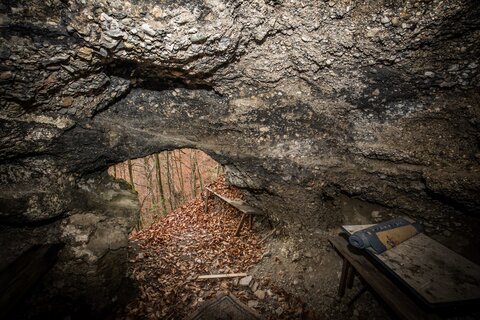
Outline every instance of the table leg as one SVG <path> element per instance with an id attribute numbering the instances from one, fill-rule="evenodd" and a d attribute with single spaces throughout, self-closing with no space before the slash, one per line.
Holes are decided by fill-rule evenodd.
<path id="1" fill-rule="evenodd" d="M 341 297 L 343 297 L 345 293 L 346 289 L 347 281 L 347 277 L 349 270 L 351 267 L 351 266 L 347 259 L 343 258 L 343 263 L 341 276 L 340 278 L 340 282 L 338 291 L 338 295 Z"/>
<path id="2" fill-rule="evenodd" d="M 351 289 L 353 286 L 355 274 L 355 270 L 351 264 L 349 270 L 348 268 L 347 281 L 347 285 L 346 283 L 348 289 Z"/>
<path id="3" fill-rule="evenodd" d="M 365 283 L 348 303 L 347 305 L 350 306 L 354 304 L 354 303 L 363 293 L 367 291 L 368 287 Z"/>
<path id="4" fill-rule="evenodd" d="M 247 216 L 246 214 L 243 214 L 241 220 L 238 225 L 237 229 L 235 233 L 235 236 L 239 236 L 241 229 L 244 223 Z"/>
<path id="5" fill-rule="evenodd" d="M 210 194 L 210 191 L 207 189 L 205 193 L 205 207 L 204 209 L 205 213 L 208 213 L 208 202 Z"/>

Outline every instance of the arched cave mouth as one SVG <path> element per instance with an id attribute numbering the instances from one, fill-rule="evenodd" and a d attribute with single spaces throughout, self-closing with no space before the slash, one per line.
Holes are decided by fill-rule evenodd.
<path id="1" fill-rule="evenodd" d="M 205 153 L 195 149 L 183 148 L 158 153 L 141 158 L 127 160 L 109 167 L 108 172 L 111 177 L 127 182 L 137 195 L 140 207 L 138 221 L 129 237 L 129 268 L 128 277 L 131 290 L 128 300 L 117 305 L 114 317 L 119 318 L 184 318 L 204 302 L 217 296 L 242 293 L 243 286 L 234 285 L 229 277 L 221 281 L 212 280 L 198 281 L 197 277 L 214 274 L 238 274 L 247 272 L 258 263 L 265 251 L 261 244 L 261 233 L 265 234 L 266 228 L 265 219 L 260 221 L 252 219 L 246 223 L 244 227 L 240 225 L 242 213 L 221 199 L 216 194 L 238 202 L 244 197 L 240 190 L 231 186 L 226 182 L 223 167 Z M 252 281 L 251 286 L 259 287 L 261 281 Z M 266 296 L 266 290 L 255 290 Z M 240 299 L 247 304 L 247 296 Z M 238 283 L 240 278 L 232 278 Z"/>
<path id="2" fill-rule="evenodd" d="M 125 162 L 125 174 L 120 173 L 122 164 L 116 166 L 117 178 L 125 177 L 128 181 L 132 180 L 141 203 L 148 203 L 140 208 L 140 222 L 129 236 L 129 277 L 132 290 L 129 300 L 117 306 L 115 318 L 138 318 L 153 317 L 158 319 L 171 318 L 185 318 L 207 301 L 217 297 L 232 294 L 237 295 L 246 304 L 255 297 L 254 292 L 266 295 L 262 279 L 250 280 L 249 285 L 254 289 L 247 297 L 244 286 L 239 284 L 260 260 L 265 252 L 261 237 L 273 234 L 275 230 L 263 219 L 248 220 L 242 227 L 242 213 L 225 201 L 241 202 L 244 196 L 240 190 L 231 186 L 226 182 L 223 171 L 219 165 L 204 153 L 190 149 L 182 149 L 175 151 L 163 152 L 157 155 Z M 148 206 L 149 183 L 143 184 L 139 176 L 145 176 L 149 181 L 149 158 L 153 160 L 156 168 L 175 168 L 174 161 L 185 161 L 181 164 L 185 170 L 182 176 L 179 162 L 177 176 L 169 177 L 168 170 L 164 170 L 167 181 L 164 186 L 166 208 L 157 208 L 154 201 Z M 216 279 L 207 277 L 217 274 L 226 275 L 238 274 L 236 276 Z M 285 300 L 285 293 L 269 290 L 270 295 L 280 295 Z M 161 189 L 157 189 L 158 199 L 162 200 Z M 140 167 L 135 174 L 135 164 Z M 114 174 L 114 169 L 110 167 L 110 174 Z M 199 280 L 203 276 L 207 276 L 206 280 Z M 191 188 L 186 187 L 186 183 L 190 183 Z M 275 308 L 280 307 L 278 302 Z M 129 171 L 134 173 L 131 177 Z"/>

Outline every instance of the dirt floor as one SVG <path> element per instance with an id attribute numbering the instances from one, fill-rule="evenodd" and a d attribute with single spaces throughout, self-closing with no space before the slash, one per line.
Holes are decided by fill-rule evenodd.
<path id="1" fill-rule="evenodd" d="M 131 236 L 131 277 L 138 292 L 135 299 L 119 314 L 119 318 L 136 319 L 186 319 L 205 302 L 225 294 L 232 294 L 267 319 L 389 319 L 388 315 L 369 292 L 363 295 L 351 307 L 346 304 L 362 285 L 356 280 L 354 287 L 341 299 L 336 295 L 341 269 L 341 261 L 326 239 L 339 230 L 308 230 L 299 225 L 287 226 L 275 226 L 272 231 L 266 222 L 255 222 L 252 229 L 245 225 L 239 237 L 233 236 L 240 218 L 239 212 L 221 201 L 211 198 L 209 202 L 209 213 L 204 213 L 204 202 L 201 198 L 191 201 L 150 227 Z M 241 194 L 225 185 L 222 179 L 210 186 L 216 191 L 230 198 L 241 198 Z M 247 277 L 227 279 L 197 280 L 199 275 L 247 272 Z"/>
<path id="2" fill-rule="evenodd" d="M 352 306 L 347 304 L 360 289 L 362 285 L 356 278 L 353 289 L 347 290 L 346 294 L 341 300 L 337 294 L 342 264 L 337 254 L 331 247 L 327 238 L 339 232 L 335 230 L 323 231 L 317 230 L 300 230 L 295 233 L 299 238 L 294 238 L 287 235 L 280 235 L 273 239 L 266 245 L 268 258 L 263 259 L 252 271 L 259 279 L 266 279 L 269 285 L 278 287 L 302 302 L 302 313 L 297 313 L 293 315 L 286 315 L 283 319 L 389 319 L 389 315 L 368 292 L 360 297 Z M 290 229 L 287 234 L 292 234 Z"/>

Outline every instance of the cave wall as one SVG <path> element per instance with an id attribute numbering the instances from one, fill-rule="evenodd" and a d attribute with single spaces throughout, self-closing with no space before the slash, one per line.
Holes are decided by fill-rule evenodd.
<path id="1" fill-rule="evenodd" d="M 322 228 L 338 226 L 344 218 L 344 200 L 362 201 L 396 214 L 408 215 L 434 226 L 452 229 L 459 225 L 466 232 L 478 232 L 480 178 L 479 123 L 480 4 L 476 1 L 458 0 L 389 1 L 377 0 L 352 1 L 216 0 L 174 1 L 3 1 L 0 7 L 0 217 L 3 266 L 33 243 L 66 242 L 59 264 L 49 276 L 57 285 L 48 290 L 102 310 L 111 303 L 126 268 L 126 234 L 133 228 L 138 211 L 134 195 L 125 184 L 109 180 L 104 173 L 110 164 L 174 148 L 188 147 L 199 148 L 227 167 L 230 182 L 246 190 L 250 201 L 283 223 Z"/>

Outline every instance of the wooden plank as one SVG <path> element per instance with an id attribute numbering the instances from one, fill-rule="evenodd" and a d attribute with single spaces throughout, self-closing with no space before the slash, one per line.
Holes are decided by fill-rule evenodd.
<path id="1" fill-rule="evenodd" d="M 432 304 L 449 303 L 480 299 L 480 267 L 462 256 L 456 253 L 434 240 L 423 234 L 413 237 L 396 247 L 381 254 L 379 258 L 383 263 L 407 283 L 411 287 L 417 291 L 425 300 Z"/>
<path id="2" fill-rule="evenodd" d="M 480 266 L 479 266 L 422 233 L 420 233 L 395 247 L 380 254 L 376 254 L 370 249 L 366 249 L 373 257 L 377 259 L 399 279 L 424 301 L 432 306 L 450 303 L 455 303 L 480 299 Z M 364 229 L 370 225 L 358 226 L 344 226 L 345 230 L 349 233 Z"/>
<path id="3" fill-rule="evenodd" d="M 223 274 L 205 275 L 200 276 L 196 279 L 200 280 L 211 279 L 234 278 L 235 277 L 245 277 L 248 275 L 245 273 L 233 273 L 229 274 Z"/>
<path id="4" fill-rule="evenodd" d="M 271 236 L 275 233 L 276 229 L 274 227 L 272 231 L 271 229 L 271 232 L 270 232 L 259 241 L 259 245 L 260 244 L 264 242 Z"/>
<path id="5" fill-rule="evenodd" d="M 349 262 L 358 273 L 369 285 L 400 318 L 405 319 L 437 319 L 436 316 L 428 314 L 423 310 L 402 291 L 383 273 L 378 270 L 365 256 L 360 253 L 356 253 L 351 251 L 346 240 L 338 236 L 333 238 L 329 239 L 330 242 L 339 253 L 343 257 Z"/>

